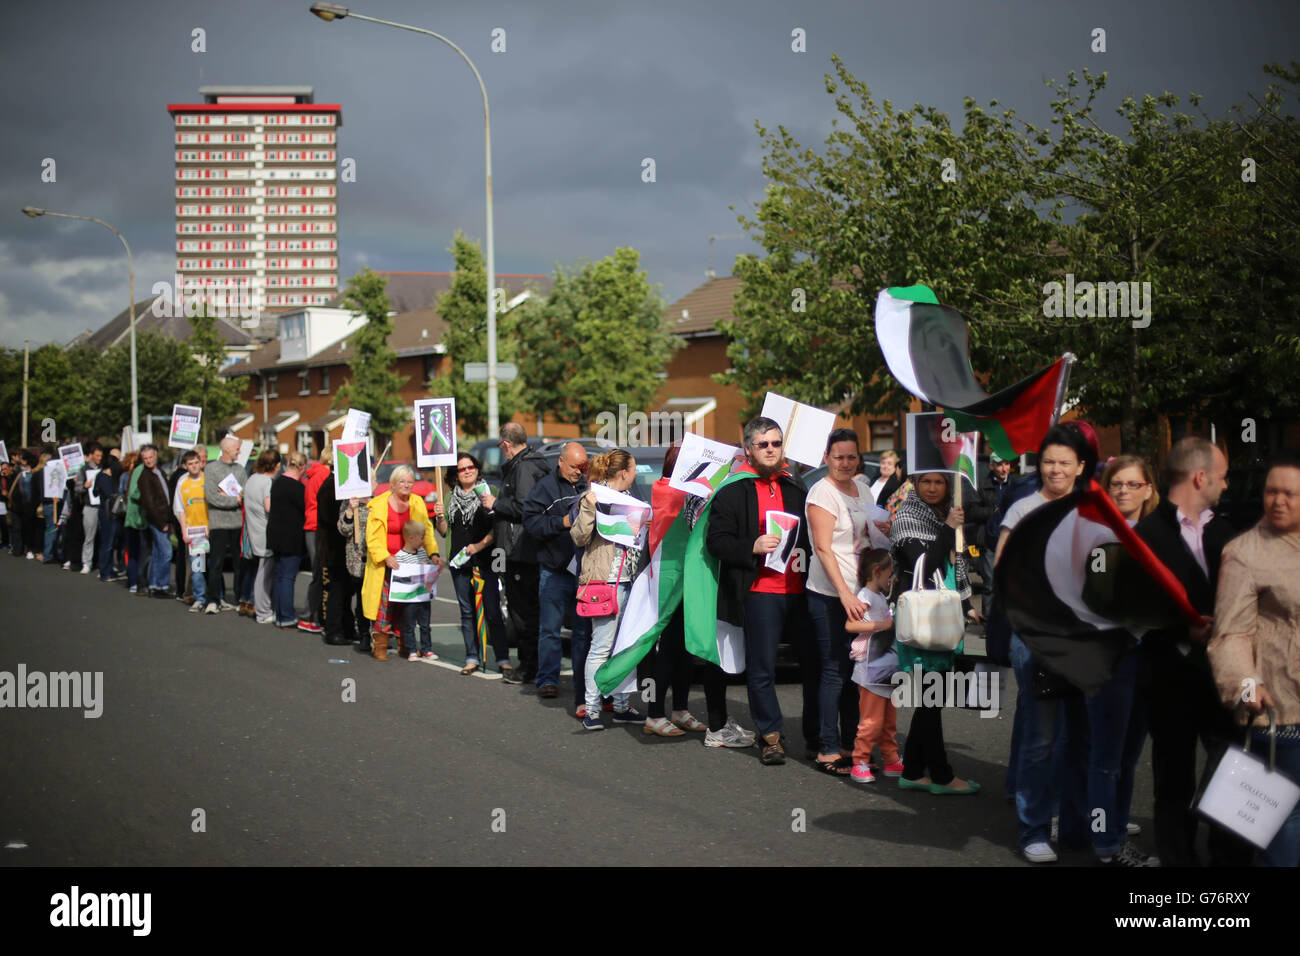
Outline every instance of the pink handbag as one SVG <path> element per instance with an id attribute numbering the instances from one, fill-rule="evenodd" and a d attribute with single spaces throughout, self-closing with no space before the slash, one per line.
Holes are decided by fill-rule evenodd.
<path id="1" fill-rule="evenodd" d="M 576 611 L 579 616 L 588 617 L 600 617 L 618 614 L 617 595 L 617 585 L 604 582 L 593 582 L 578 588 L 576 597 L 577 601 Z M 626 556 L 625 550 L 620 565 L 618 577 L 621 577 L 621 573 Z"/>

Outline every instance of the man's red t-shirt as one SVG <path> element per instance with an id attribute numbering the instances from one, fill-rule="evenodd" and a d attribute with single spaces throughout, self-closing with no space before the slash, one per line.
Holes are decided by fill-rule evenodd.
<path id="1" fill-rule="evenodd" d="M 765 555 L 760 555 L 759 570 L 750 591 L 760 593 L 783 594 L 800 594 L 804 592 L 803 574 L 795 569 L 795 561 L 790 559 L 784 573 L 778 573 L 765 565 Z M 755 476 L 754 485 L 757 497 L 760 529 L 766 529 L 767 523 L 766 514 L 770 511 L 785 512 L 779 479 L 783 474 L 788 476 L 788 472 L 780 472 L 768 478 Z M 755 473 L 748 463 L 735 470 L 750 473 Z"/>

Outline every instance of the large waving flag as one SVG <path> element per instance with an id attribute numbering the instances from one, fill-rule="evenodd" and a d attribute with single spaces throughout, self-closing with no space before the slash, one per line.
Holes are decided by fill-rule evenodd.
<path id="1" fill-rule="evenodd" d="M 1045 666 L 1091 695 L 1113 675 L 1115 664 L 1132 643 L 1131 636 L 1180 618 L 1196 625 L 1202 618 L 1188 600 L 1184 587 L 1136 534 L 1095 480 L 1088 489 L 1044 505 L 1027 515 L 1009 535 L 996 568 L 995 588 L 1014 630 Z"/>
<path id="2" fill-rule="evenodd" d="M 703 509 L 691 533 L 686 549 L 684 595 L 685 644 L 689 653 L 719 665 L 727 673 L 738 674 L 745 669 L 743 626 L 719 618 L 717 612 L 719 561 L 706 549 L 705 542 L 712 504 L 716 499 L 716 491 Z M 718 492 L 731 484 L 756 478 L 752 471 L 732 472 L 717 488 Z"/>
<path id="3" fill-rule="evenodd" d="M 624 689 L 630 692 L 634 687 L 622 687 L 630 680 L 634 683 L 637 666 L 655 644 L 681 604 L 683 563 L 689 531 L 683 509 L 687 493 L 670 488 L 667 480 L 660 479 L 651 488 L 651 518 L 648 541 L 651 556 L 647 567 L 635 578 L 620 621 L 618 631 L 610 657 L 596 672 L 596 683 L 605 696 Z"/>
<path id="4" fill-rule="evenodd" d="M 961 432 L 980 431 L 985 435 L 993 452 L 1008 460 L 1023 453 L 1036 451 L 1044 434 L 1056 420 L 1073 356 L 1067 356 L 990 397 L 979 383 L 970 364 L 967 320 L 959 311 L 939 304 L 934 292 L 924 285 L 885 288 L 878 296 L 875 315 L 876 335 L 890 372 L 904 388 L 923 401 L 943 407 Z"/>

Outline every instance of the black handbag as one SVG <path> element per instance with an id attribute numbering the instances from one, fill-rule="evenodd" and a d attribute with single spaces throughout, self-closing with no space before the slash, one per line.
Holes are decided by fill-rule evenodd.
<path id="1" fill-rule="evenodd" d="M 126 493 L 118 492 L 111 497 L 109 503 L 109 515 L 115 520 L 122 520 L 126 517 L 127 508 Z"/>

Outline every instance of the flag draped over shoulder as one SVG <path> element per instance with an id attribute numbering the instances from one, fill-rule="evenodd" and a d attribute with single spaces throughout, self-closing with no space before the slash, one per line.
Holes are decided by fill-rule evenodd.
<path id="1" fill-rule="evenodd" d="M 1202 617 L 1189 602 L 1184 588 L 1127 523 L 1109 498 L 1094 480 L 1086 490 L 1046 504 L 1025 516 L 1008 537 L 996 568 L 995 586 L 1014 630 L 1047 669 L 1053 671 L 1091 695 L 1111 677 L 1119 658 L 1146 629 L 1170 624 L 1179 618 L 1195 625 Z"/>
<path id="2" fill-rule="evenodd" d="M 719 562 L 706 548 L 705 541 L 712 506 L 717 494 L 716 490 L 707 503 L 690 535 L 686 550 L 684 596 L 685 645 L 688 651 L 696 656 L 719 665 L 727 673 L 741 673 L 745 668 L 743 629 L 738 623 L 721 620 L 717 614 Z M 752 471 L 732 472 L 718 487 L 718 491 L 731 484 L 756 478 Z"/>
<path id="3" fill-rule="evenodd" d="M 934 292 L 924 285 L 885 288 L 878 296 L 875 315 L 876 335 L 890 372 L 905 389 L 923 401 L 942 407 L 954 420 L 959 431 L 980 431 L 987 437 L 991 451 L 1009 460 L 1023 453 L 1036 451 L 1043 436 L 1056 419 L 1071 357 L 1066 356 L 1017 383 L 990 396 L 979 383 L 970 364 L 967 319 L 957 310 L 939 304 Z"/>

